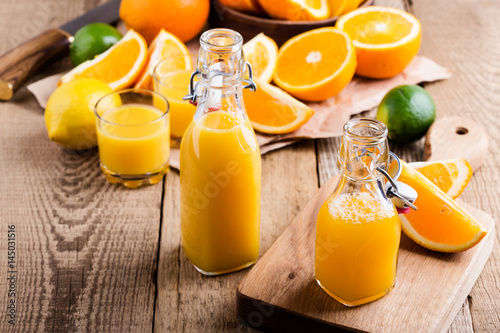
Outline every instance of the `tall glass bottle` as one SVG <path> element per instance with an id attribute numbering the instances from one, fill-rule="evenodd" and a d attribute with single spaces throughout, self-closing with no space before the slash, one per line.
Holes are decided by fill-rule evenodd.
<path id="1" fill-rule="evenodd" d="M 387 169 L 389 159 L 389 152 L 387 140 L 387 127 L 377 120 L 365 119 L 353 119 L 344 125 L 342 142 L 339 152 L 338 165 L 342 174 L 337 188 L 321 207 L 317 218 L 316 237 L 315 276 L 318 283 L 328 294 L 344 305 L 351 306 L 363 304 L 379 298 L 391 291 L 395 285 L 397 261 L 401 230 L 398 214 L 391 200 L 387 198 L 384 188 L 384 175 L 377 168 Z"/>
<path id="2" fill-rule="evenodd" d="M 242 98 L 242 86 L 245 64 L 242 48 L 243 39 L 239 33 L 228 29 L 213 29 L 204 33 L 200 39 L 201 48 L 199 52 L 197 70 L 199 78 L 194 94 L 198 103 L 195 115 L 182 140 L 180 150 L 181 218 L 182 246 L 188 258 L 198 271 L 207 275 L 215 275 L 231 272 L 252 265 L 258 259 L 260 239 L 260 214 L 261 160 L 259 148 L 255 135 L 245 110 Z"/>

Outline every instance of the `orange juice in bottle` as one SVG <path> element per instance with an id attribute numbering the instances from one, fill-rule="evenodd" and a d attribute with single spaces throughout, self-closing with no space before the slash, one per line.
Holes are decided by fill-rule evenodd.
<path id="1" fill-rule="evenodd" d="M 259 148 L 254 132 L 244 109 L 242 98 L 242 87 L 243 71 L 245 63 L 241 49 L 242 37 L 234 31 L 225 29 L 215 29 L 205 32 L 200 39 L 201 45 L 198 70 L 200 79 L 196 86 L 197 108 L 194 118 L 182 138 L 180 150 L 181 212 L 181 231 L 182 245 L 187 257 L 199 272 L 208 275 L 223 274 L 247 267 L 256 261 L 259 253 L 260 227 L 260 205 L 261 161 Z"/>
<path id="2" fill-rule="evenodd" d="M 339 184 L 334 192 L 321 207 L 317 218 L 316 235 L 315 275 L 318 284 L 331 296 L 346 306 L 355 306 L 375 300 L 390 292 L 395 285 L 398 253 L 401 230 L 398 214 L 394 206 L 384 191 L 384 175 L 378 171 L 377 166 L 385 170 L 388 165 L 389 153 L 387 141 L 387 128 L 379 121 L 367 119 L 354 119 L 345 124 L 338 164 L 342 174 Z"/>

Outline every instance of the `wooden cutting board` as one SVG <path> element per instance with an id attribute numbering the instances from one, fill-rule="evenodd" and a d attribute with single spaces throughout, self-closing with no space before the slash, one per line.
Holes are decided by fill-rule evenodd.
<path id="1" fill-rule="evenodd" d="M 333 191 L 339 178 L 335 176 L 322 187 L 241 282 L 237 290 L 237 313 L 240 320 L 255 328 L 276 332 L 329 332 L 346 329 L 351 331 L 372 332 L 446 332 L 473 286 L 493 250 L 495 235 L 495 223 L 492 217 L 482 211 L 460 202 L 489 232 L 484 239 L 473 248 L 463 253 L 447 254 L 430 251 L 418 245 L 402 234 L 399 256 L 396 287 L 391 293 L 372 303 L 352 308 L 345 307 L 326 294 L 317 284 L 314 278 L 315 226 L 318 209 Z M 469 135 L 457 134 L 456 130 L 446 131 L 449 123 L 455 129 L 458 119 L 451 122 L 445 119 L 435 126 L 441 134 L 432 137 L 434 144 L 432 157 L 436 159 L 447 151 L 449 158 L 470 157 L 468 151 L 475 156 L 478 150 L 487 150 L 487 143 L 478 145 L 473 149 L 473 143 L 448 145 L 441 144 L 445 135 L 460 136 L 457 140 L 477 141 L 474 134 L 477 130 L 469 130 Z M 479 161 L 474 168 L 479 167 Z"/>

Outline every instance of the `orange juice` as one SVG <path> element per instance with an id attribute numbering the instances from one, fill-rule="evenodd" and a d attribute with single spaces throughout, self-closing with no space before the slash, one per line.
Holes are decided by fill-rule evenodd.
<path id="1" fill-rule="evenodd" d="M 192 70 L 179 70 L 165 75 L 161 79 L 161 83 L 155 82 L 155 90 L 167 98 L 170 106 L 170 116 L 171 126 L 170 130 L 172 138 L 179 141 L 188 127 L 193 117 L 196 110 L 195 106 L 182 98 L 187 94 Z"/>
<path id="2" fill-rule="evenodd" d="M 170 148 L 169 143 L 168 113 L 165 117 L 163 112 L 151 106 L 138 104 L 126 104 L 106 111 L 100 115 L 101 121 L 98 122 L 97 133 L 100 159 L 103 167 L 110 172 L 127 176 L 140 175 L 161 172 L 168 168 L 168 161 Z"/>
<path id="3" fill-rule="evenodd" d="M 260 225 L 260 199 L 261 167 L 259 147 L 250 123 L 233 112 L 216 111 L 206 113 L 191 123 L 181 143 L 180 175 L 181 187 L 181 217 L 182 245 L 188 258 L 198 270 L 205 274 L 211 275 L 229 272 L 251 265 L 256 261 L 259 253 Z"/>
<path id="4" fill-rule="evenodd" d="M 316 241 L 315 274 L 317 280 L 321 287 L 331 296 L 345 305 L 353 306 L 370 302 L 387 294 L 395 285 L 398 252 L 401 229 L 398 215 L 393 206 L 385 203 L 368 192 L 356 192 L 358 193 L 341 194 L 337 197 L 328 199 L 320 209 L 317 220 Z"/>

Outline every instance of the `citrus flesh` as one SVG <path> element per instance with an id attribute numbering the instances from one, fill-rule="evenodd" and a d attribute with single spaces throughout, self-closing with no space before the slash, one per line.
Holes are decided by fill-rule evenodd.
<path id="1" fill-rule="evenodd" d="M 248 90 L 243 90 L 243 99 L 245 104 L 245 108 L 254 129 L 263 133 L 278 134 L 288 133 L 294 131 L 299 128 L 304 124 L 313 116 L 314 112 L 311 108 L 299 101 L 277 87 L 271 85 L 264 81 L 256 80 L 258 88 L 256 92 L 252 92 Z"/>
<path id="2" fill-rule="evenodd" d="M 84 62 L 60 78 L 59 84 L 66 83 L 77 78 L 92 78 L 100 80 L 106 83 L 115 91 L 121 89 L 131 86 L 135 81 L 142 70 L 147 60 L 147 46 L 145 41 L 138 33 L 133 30 L 129 30 L 125 36 L 117 43 L 105 52 L 96 57 L 95 59 Z"/>
<path id="3" fill-rule="evenodd" d="M 367 6 L 352 11 L 342 16 L 337 20 L 336 27 L 346 32 L 352 39 L 356 49 L 358 65 L 356 71 L 357 75 L 373 78 L 389 78 L 401 73 L 417 54 L 421 44 L 421 26 L 418 20 L 412 15 L 404 11 L 395 8 L 378 6 Z"/>
<path id="4" fill-rule="evenodd" d="M 422 246 L 435 251 L 444 252 L 459 252 L 467 250 L 476 245 L 485 236 L 487 232 L 483 226 L 471 216 L 468 212 L 452 199 L 443 192 L 440 188 L 411 166 L 402 161 L 403 169 L 400 177 L 398 180 L 414 188 L 418 194 L 415 204 L 419 210 L 413 210 L 407 214 L 400 214 L 402 229 L 408 237 Z M 390 167 L 390 173 L 393 174 L 398 165 L 394 161 Z"/>
<path id="5" fill-rule="evenodd" d="M 253 75 L 262 81 L 271 82 L 275 70 L 278 51 L 278 47 L 274 40 L 262 33 L 261 33 L 243 45 L 243 49 L 246 61 L 247 61 L 252 65 Z"/>
<path id="6" fill-rule="evenodd" d="M 257 0 L 265 12 L 272 18 L 293 21 L 314 21 L 326 19 L 330 16 L 330 9 L 327 0 Z"/>
<path id="7" fill-rule="evenodd" d="M 355 50 L 348 35 L 334 27 L 325 27 L 305 32 L 290 39 L 280 48 L 274 76 L 274 81 L 277 85 L 297 98 L 309 101 L 322 101 L 338 94 L 351 80 L 354 74 L 356 66 L 356 57 Z"/>
<path id="8" fill-rule="evenodd" d="M 471 178 L 473 173 L 471 166 L 465 159 L 455 159 L 453 160 L 448 160 L 429 162 L 417 162 L 409 163 L 409 165 L 413 167 L 436 185 L 451 198 L 455 199 L 463 192 Z"/>

